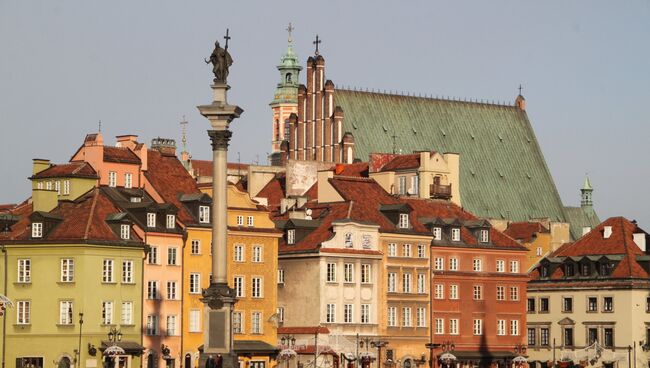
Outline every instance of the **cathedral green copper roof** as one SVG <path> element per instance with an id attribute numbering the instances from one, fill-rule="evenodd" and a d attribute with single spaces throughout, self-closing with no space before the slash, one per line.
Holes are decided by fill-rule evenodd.
<path id="1" fill-rule="evenodd" d="M 462 206 L 479 217 L 511 219 L 518 222 L 536 218 L 549 218 L 553 221 L 568 221 L 562 203 L 526 113 L 516 106 L 439 99 L 337 89 L 335 95 L 335 105 L 342 106 L 344 113 L 344 130 L 353 133 L 355 141 L 356 158 L 366 161 L 371 152 L 392 152 L 395 144 L 397 152 L 410 153 L 416 150 L 435 150 L 439 152 L 454 152 L 460 154 L 460 186 Z"/>

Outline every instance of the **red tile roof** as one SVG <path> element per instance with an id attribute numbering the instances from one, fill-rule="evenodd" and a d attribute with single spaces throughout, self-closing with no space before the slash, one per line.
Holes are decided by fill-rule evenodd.
<path id="1" fill-rule="evenodd" d="M 191 162 L 192 168 L 196 176 L 205 176 L 212 177 L 213 173 L 212 160 L 197 160 L 193 159 Z M 250 164 L 238 163 L 227 163 L 227 169 L 232 170 L 238 170 L 236 169 L 244 170 L 248 170 Z"/>
<path id="2" fill-rule="evenodd" d="M 379 171 L 390 171 L 408 169 L 418 168 L 420 165 L 420 156 L 419 152 L 414 154 L 409 154 L 399 155 L 393 158 L 385 165 Z"/>
<path id="3" fill-rule="evenodd" d="M 53 165 L 47 169 L 37 173 L 30 178 L 34 179 L 65 177 L 99 178 L 98 177 L 97 173 L 89 163 L 85 162 L 72 162 L 72 163 Z"/>
<path id="4" fill-rule="evenodd" d="M 275 207 L 279 207 L 282 199 L 285 198 L 285 188 L 286 178 L 285 173 L 277 173 L 275 178 L 270 181 L 266 185 L 255 197 L 267 198 L 267 206 L 272 208 Z"/>
<path id="5" fill-rule="evenodd" d="M 369 166 L 368 162 L 357 162 L 359 163 L 345 164 L 338 164 L 331 168 L 335 171 L 335 175 L 345 176 L 362 177 L 369 177 Z"/>
<path id="6" fill-rule="evenodd" d="M 105 162 L 127 163 L 136 164 L 140 164 L 140 160 L 138 156 L 132 151 L 125 147 L 103 146 L 103 158 Z"/>
<path id="7" fill-rule="evenodd" d="M 533 240 L 533 236 L 539 233 L 549 233 L 549 230 L 540 223 L 538 222 L 513 222 L 508 224 L 508 228 L 503 232 L 507 235 L 511 237 L 520 241 L 528 243 Z"/>

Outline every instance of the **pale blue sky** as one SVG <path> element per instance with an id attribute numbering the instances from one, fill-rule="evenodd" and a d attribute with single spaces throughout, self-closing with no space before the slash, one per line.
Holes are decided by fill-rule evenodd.
<path id="1" fill-rule="evenodd" d="M 594 202 L 601 219 L 621 215 L 639 220 L 641 226 L 650 231 L 650 163 L 650 112 L 650 1 L 412 1 L 408 2 L 344 1 L 261 1 L 255 2 L 233 1 L 34 1 L 0 0 L 0 189 L 0 202 L 19 202 L 28 196 L 32 157 L 48 158 L 56 162 L 66 162 L 87 134 L 96 131 L 101 118 L 106 139 L 112 144 L 114 135 L 133 133 L 146 143 L 156 136 L 180 139 L 179 121 L 184 114 L 189 120 L 188 144 L 194 158 L 209 158 L 208 124 L 194 106 L 210 101 L 210 69 L 202 60 L 210 54 L 215 39 L 229 26 L 233 37 L 229 48 L 235 60 L 229 79 L 232 89 L 228 98 L 246 111 L 234 124 L 230 158 L 234 162 L 239 151 L 243 162 L 264 161 L 270 146 L 271 114 L 269 106 L 278 77 L 275 67 L 286 47 L 286 26 L 290 20 L 295 25 L 295 47 L 302 64 L 313 51 L 312 41 L 317 32 L 322 39 L 321 50 L 327 62 L 327 75 L 335 84 L 482 99 L 513 101 L 519 84 L 523 84 L 528 113 L 565 205 L 579 205 L 579 189 L 587 171 L 595 188 Z"/>

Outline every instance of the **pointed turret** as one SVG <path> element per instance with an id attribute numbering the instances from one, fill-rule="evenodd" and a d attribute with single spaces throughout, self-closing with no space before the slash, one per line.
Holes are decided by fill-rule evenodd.
<path id="1" fill-rule="evenodd" d="M 588 176 L 585 176 L 585 180 L 583 186 L 581 190 L 581 207 L 585 208 L 586 207 L 592 207 L 593 205 L 592 197 L 593 187 L 592 187 Z"/>

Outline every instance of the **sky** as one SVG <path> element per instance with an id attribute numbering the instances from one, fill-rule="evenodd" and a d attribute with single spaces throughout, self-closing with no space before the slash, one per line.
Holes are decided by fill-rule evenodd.
<path id="1" fill-rule="evenodd" d="M 650 109 L 650 1 L 398 1 L 148 1 L 36 1 L 0 0 L 0 203 L 18 203 L 29 196 L 32 158 L 46 158 L 58 163 L 68 161 L 88 133 L 97 132 L 100 119 L 105 141 L 113 145 L 115 135 L 136 134 L 146 143 L 159 136 L 181 140 L 180 122 L 184 115 L 188 122 L 188 149 L 196 160 L 211 158 L 207 121 L 195 107 L 211 101 L 211 67 L 202 61 L 211 53 L 215 39 L 221 40 L 227 27 L 231 33 L 229 48 L 234 60 L 229 77 L 229 101 L 245 109 L 241 117 L 233 122 L 229 160 L 265 164 L 270 147 L 272 119 L 269 105 L 280 76 L 275 67 L 286 49 L 288 23 L 292 21 L 294 44 L 302 64 L 314 52 L 312 42 L 317 33 L 322 41 L 319 48 L 326 61 L 326 74 L 336 85 L 512 102 L 521 83 L 527 103 L 527 111 L 564 205 L 579 206 L 580 190 L 587 172 L 594 187 L 594 207 L 602 220 L 615 215 L 637 220 L 650 233 Z"/>

